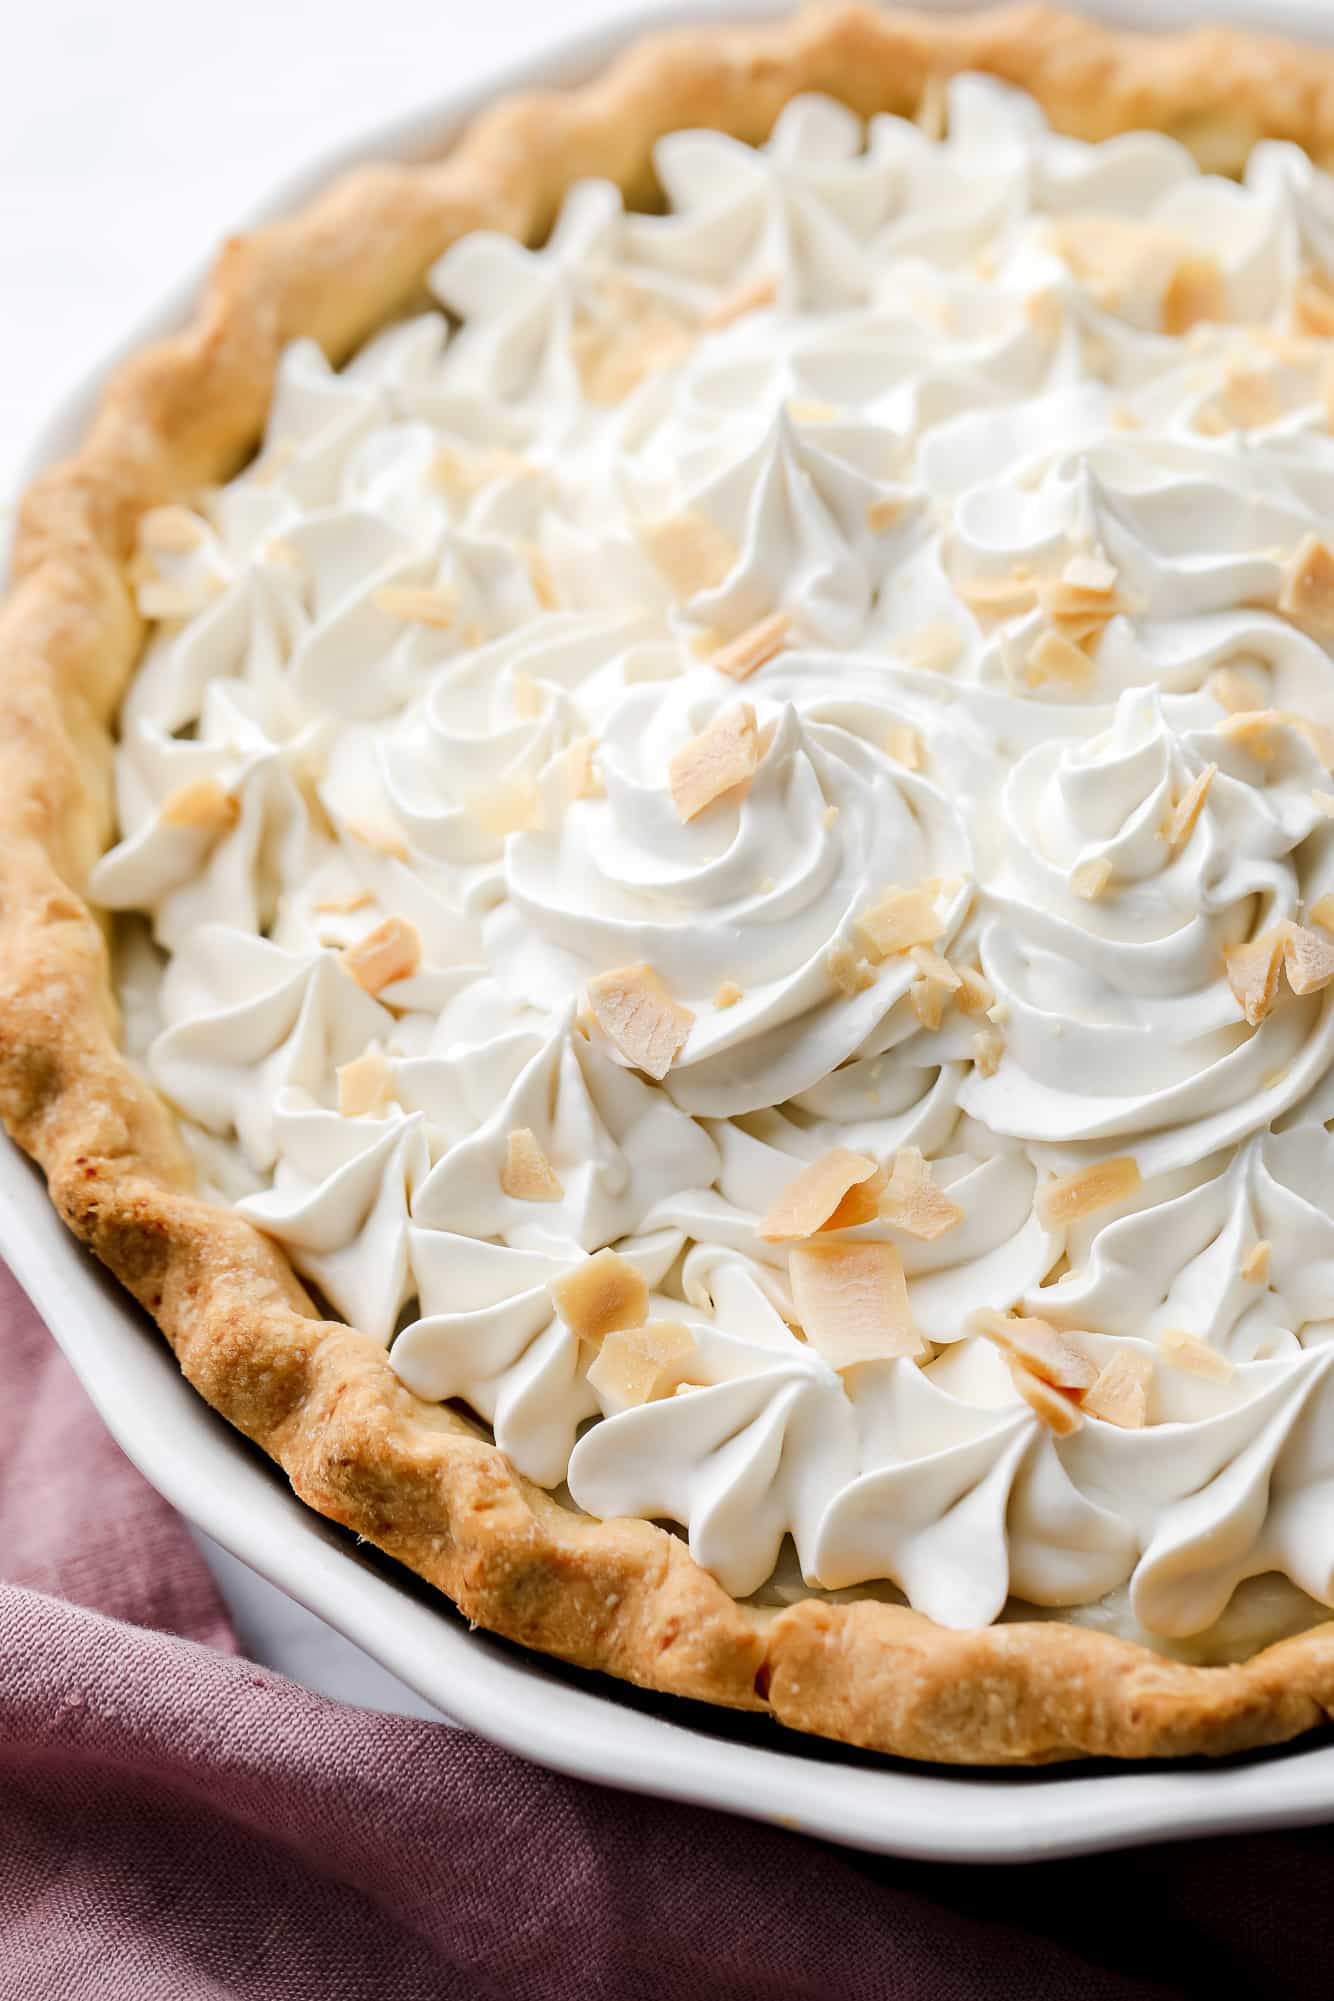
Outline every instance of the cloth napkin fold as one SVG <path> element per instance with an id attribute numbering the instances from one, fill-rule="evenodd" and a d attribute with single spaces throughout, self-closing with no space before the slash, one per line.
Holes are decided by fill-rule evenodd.
<path id="1" fill-rule="evenodd" d="M 985 2001 L 1157 2001 L 1176 1996 L 1328 1997 L 1334 1837 L 1323 1831 L 1173 1846 L 1066 1863 L 987 1870 L 874 1859 L 717 1814 L 616 1794 L 543 1772 L 462 1731 L 337 1705 L 242 1659 L 207 1572 L 179 1520 L 120 1455 L 13 1281 L 0 1269 L 0 1588 L 0 2001 L 473 2001 Z"/>

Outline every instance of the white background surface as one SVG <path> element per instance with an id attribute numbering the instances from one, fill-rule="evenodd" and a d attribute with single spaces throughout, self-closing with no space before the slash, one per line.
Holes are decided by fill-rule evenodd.
<path id="1" fill-rule="evenodd" d="M 618 0 L 563 0 L 559 10 L 518 0 L 243 0 L 206 11 L 175 0 L 17 0 L 6 14 L 4 61 L 0 62 L 0 549 L 17 466 L 46 416 L 87 370 L 118 345 L 151 307 L 277 185 L 343 139 L 485 78 L 526 54 L 538 39 L 594 27 L 628 11 Z M 199 1537 L 248 1653 L 320 1690 L 349 1701 L 421 1715 L 436 1713 L 357 1648 L 203 1537 Z"/>

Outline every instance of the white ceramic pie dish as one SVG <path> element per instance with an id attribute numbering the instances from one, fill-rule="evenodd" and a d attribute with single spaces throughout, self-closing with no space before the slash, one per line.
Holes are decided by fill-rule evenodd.
<path id="1" fill-rule="evenodd" d="M 277 1472 L 209 1410 L 181 1378 L 164 1343 L 121 1291 L 63 1231 L 33 1170 L 8 1146 L 0 1158 L 0 1249 L 43 1312 L 119 1443 L 166 1497 L 210 1536 L 339 1629 L 432 1703 L 514 1750 L 579 1776 L 746 1813 L 865 1847 L 927 1858 L 1016 1861 L 1158 1839 L 1324 1819 L 1334 1777 L 1334 1747 L 1306 1748 L 1219 1766 L 971 1774 L 889 1764 L 781 1732 L 765 1722 L 658 1699 L 576 1673 L 475 1633 L 436 1596 L 298 1504 Z M 270 205 L 275 211 L 291 206 L 341 165 L 362 155 L 418 155 L 439 145 L 482 95 L 590 71 L 646 24 L 640 19 L 495 78 L 487 92 L 454 99 L 323 159 Z M 82 426 L 105 365 L 53 417 L 25 474 L 64 450 Z M 1191 18 L 1185 5 L 1093 7 L 1107 18 L 1165 26 Z M 1310 34 L 1321 29 L 1315 6 L 1263 9 L 1265 25 Z M 138 329 L 136 341 L 168 327 L 184 308 L 187 286 Z M 1261 8 L 1216 4 L 1215 14 L 1254 22 Z"/>

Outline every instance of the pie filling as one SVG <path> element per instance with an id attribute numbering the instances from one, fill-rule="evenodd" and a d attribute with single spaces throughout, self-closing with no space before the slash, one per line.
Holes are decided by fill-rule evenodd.
<path id="1" fill-rule="evenodd" d="M 125 914 L 118 968 L 130 1048 L 180 1114 L 204 1187 L 278 1240 L 334 1313 L 381 1340 L 412 1391 L 469 1406 L 520 1471 L 591 1513 L 669 1520 L 728 1591 L 769 1603 L 811 1589 L 899 1594 L 941 1624 L 973 1627 L 1035 1606 L 1215 1658 L 1311 1622 L 1334 1597 L 1334 558 L 1321 535 L 1334 518 L 1334 184 L 1291 145 L 1258 146 L 1242 185 L 1207 176 L 1166 136 L 1137 133 L 1094 147 L 1052 135 L 1026 96 L 969 76 L 948 89 L 946 135 L 800 98 L 759 151 L 710 132 L 678 132 L 657 150 L 666 214 L 627 214 L 611 185 L 578 185 L 541 250 L 485 233 L 457 242 L 430 275 L 443 309 L 389 328 L 337 374 L 308 341 L 286 352 L 262 450 L 237 480 L 145 517 L 134 583 L 155 632 L 126 701 L 116 767 L 121 839 L 94 872 L 94 899 Z"/>

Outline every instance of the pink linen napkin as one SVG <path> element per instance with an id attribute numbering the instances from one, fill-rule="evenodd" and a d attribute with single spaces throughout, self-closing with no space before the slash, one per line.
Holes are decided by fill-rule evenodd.
<path id="1" fill-rule="evenodd" d="M 0 1270 L 0 1823 L 0 2001 L 473 2001 L 984 2001 L 1159 2001 L 1171 1996 L 1326 1997 L 1330 1991 L 1332 1838 L 1326 1831 L 1170 1847 L 1041 1867 L 965 1870 L 872 1859 L 720 1815 L 615 1794 L 545 1773 L 465 1732 L 336 1705 L 240 1658 L 224 1612 L 184 1527 L 119 1454 L 14 1283 Z"/>

